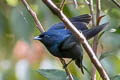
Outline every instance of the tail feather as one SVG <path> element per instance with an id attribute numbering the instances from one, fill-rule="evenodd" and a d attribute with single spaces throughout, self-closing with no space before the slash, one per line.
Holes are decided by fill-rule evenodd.
<path id="1" fill-rule="evenodd" d="M 84 74 L 83 66 L 81 57 L 80 59 L 76 59 L 75 62 L 76 65 L 80 68 L 82 73 Z"/>
<path id="2" fill-rule="evenodd" d="M 94 28 L 87 30 L 83 31 L 83 33 L 85 36 L 87 40 L 88 40 L 96 35 L 101 31 L 103 30 L 103 28 L 109 23 L 104 23 L 104 24 L 97 26 Z"/>

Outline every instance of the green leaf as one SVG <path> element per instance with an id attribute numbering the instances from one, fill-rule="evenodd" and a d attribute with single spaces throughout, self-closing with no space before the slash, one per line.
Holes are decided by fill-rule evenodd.
<path id="1" fill-rule="evenodd" d="M 115 8 L 114 7 L 111 11 L 110 9 L 110 14 L 109 15 L 117 19 L 120 19 L 120 14 L 119 16 L 120 12 L 119 9 Z"/>
<path id="2" fill-rule="evenodd" d="M 30 80 L 46 80 L 48 79 L 38 73 L 37 71 L 31 70 L 30 75 L 31 73 L 30 78 Z"/>
<path id="3" fill-rule="evenodd" d="M 99 59 L 100 61 L 107 57 L 114 56 L 116 55 L 115 52 L 116 51 L 118 50 L 116 49 L 117 50 L 108 51 L 104 53 L 103 52 Z"/>
<path id="4" fill-rule="evenodd" d="M 120 39 L 120 35 L 112 32 L 107 32 L 109 31 L 105 32 L 104 34 L 100 39 L 101 44 L 103 45 L 105 49 L 110 51 L 113 50 L 115 51 L 116 49 L 120 48 L 120 41 L 119 43 Z"/>
<path id="5" fill-rule="evenodd" d="M 120 75 L 116 75 L 112 77 L 111 76 L 111 80 L 120 80 Z"/>
<path id="6" fill-rule="evenodd" d="M 38 72 L 49 80 L 68 80 L 67 77 L 66 73 L 64 71 L 55 69 L 41 69 L 39 70 L 38 71 Z M 74 79 L 75 80 L 80 80 L 78 79 L 74 76 L 73 75 Z"/>
<path id="7" fill-rule="evenodd" d="M 118 57 L 119 53 L 119 48 L 115 49 L 114 49 L 110 51 L 107 51 L 103 53 L 102 54 L 99 59 L 100 61 L 107 57 L 112 57 L 110 56 Z"/>

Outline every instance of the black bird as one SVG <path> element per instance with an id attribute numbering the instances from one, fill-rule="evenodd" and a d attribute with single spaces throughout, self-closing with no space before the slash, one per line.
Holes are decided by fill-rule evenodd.
<path id="1" fill-rule="evenodd" d="M 72 58 L 70 59 L 75 60 L 75 64 L 81 69 L 82 73 L 84 73 L 83 68 L 82 62 L 83 58 L 83 51 L 79 41 L 72 33 L 69 29 L 65 29 L 65 26 L 63 22 L 59 22 L 58 24 L 54 24 L 50 29 L 49 28 L 47 32 L 42 33 L 38 36 L 33 39 L 38 40 L 42 42 L 50 52 L 53 55 L 60 58 Z M 93 37 L 101 31 L 108 23 L 106 23 L 91 29 L 88 29 L 88 25 L 91 19 L 91 16 L 87 14 L 86 14 L 84 15 L 83 15 L 75 17 L 69 19 L 77 29 L 82 31 L 82 32 L 86 38 L 88 40 Z"/>

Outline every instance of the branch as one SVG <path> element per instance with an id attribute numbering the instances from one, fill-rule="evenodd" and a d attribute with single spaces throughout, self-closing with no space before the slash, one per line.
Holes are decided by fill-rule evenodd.
<path id="1" fill-rule="evenodd" d="M 62 1 L 60 5 L 60 10 L 62 10 L 65 4 L 66 0 L 62 0 Z M 78 8 L 78 4 L 77 0 L 73 0 L 73 4 L 75 5 L 75 8 Z"/>
<path id="2" fill-rule="evenodd" d="M 75 6 L 75 8 L 78 8 L 78 4 L 77 0 L 73 0 L 73 2 Z"/>
<path id="3" fill-rule="evenodd" d="M 116 0 L 112 0 L 112 2 L 114 2 L 120 9 L 120 3 Z"/>
<path id="4" fill-rule="evenodd" d="M 46 31 L 44 30 L 42 25 L 41 25 L 39 20 L 35 12 L 31 9 L 26 0 L 21 0 L 22 2 L 25 6 L 33 18 L 36 24 L 38 29 L 39 29 L 41 33 L 44 32 Z M 67 75 L 69 79 L 70 80 L 74 80 L 72 76 L 66 66 L 65 69 Z M 65 60 L 61 58 L 59 58 L 59 59 L 63 65 L 63 66 L 66 65 Z"/>
<path id="5" fill-rule="evenodd" d="M 92 18 L 92 27 L 95 27 L 95 23 L 94 12 L 94 7 L 93 0 L 90 0 L 90 2 L 87 0 L 85 0 L 86 4 L 88 4 Z M 96 69 L 94 65 L 92 65 L 91 80 L 96 80 Z M 93 49 L 96 54 L 96 44 L 97 46 L 96 42 L 96 38 L 95 36 L 93 43 L 94 41 L 93 46 L 94 44 Z"/>
<path id="6" fill-rule="evenodd" d="M 69 4 L 74 4 L 74 2 L 72 1 L 66 1 L 64 4 L 64 5 Z M 78 6 L 81 5 L 88 5 L 85 3 L 81 2 L 77 2 Z M 62 3 L 57 2 L 59 3 L 56 3 L 57 7 L 58 6 Z"/>
<path id="7" fill-rule="evenodd" d="M 98 22 L 100 16 L 101 6 L 100 0 L 96 0 L 96 26 L 100 25 L 99 24 L 99 20 Z M 98 42 L 98 36 L 97 34 L 94 38 L 93 43 L 93 49 L 97 56 L 97 52 Z M 92 79 L 95 80 L 96 80 L 96 69 L 93 65 L 92 70 Z"/>
<path id="8" fill-rule="evenodd" d="M 41 31 L 39 32 L 44 32 L 44 30 L 42 26 L 39 21 L 39 19 L 38 19 L 36 14 L 30 7 L 26 1 L 27 0 L 21 0 L 22 2 L 25 6 L 33 18 L 37 26 L 37 28 Z"/>
<path id="9" fill-rule="evenodd" d="M 86 4 L 88 4 L 88 5 L 90 9 L 90 13 L 92 17 L 92 24 L 93 28 L 95 25 L 95 21 L 94 18 L 95 20 L 94 15 L 94 11 L 93 4 L 93 0 L 90 0 L 90 2 L 87 0 L 85 0 Z"/>
<path id="10" fill-rule="evenodd" d="M 64 6 L 66 0 L 62 0 L 62 1 L 60 5 L 60 10 L 62 10 Z"/>
<path id="11" fill-rule="evenodd" d="M 101 5 L 101 0 L 96 0 L 96 23 L 98 19 L 100 17 Z"/>
<path id="12" fill-rule="evenodd" d="M 96 26 L 98 26 L 100 21 L 98 21 L 100 17 L 101 5 L 101 4 L 100 0 L 96 0 Z M 97 53 L 97 49 L 98 41 L 98 36 L 97 34 L 94 38 L 93 43 L 93 49 L 95 53 Z"/>
<path id="13" fill-rule="evenodd" d="M 83 35 L 81 31 L 79 32 L 75 27 L 64 14 L 51 0 L 42 0 L 50 9 L 53 13 L 61 19 L 64 23 L 72 32 L 76 37 L 79 37 L 77 38 L 81 41 L 84 48 L 87 52 L 92 62 L 97 69 L 103 79 L 104 80 L 110 80 L 107 74 L 103 68 L 101 64 L 97 58 L 95 54 L 92 49 L 88 43 L 86 39 Z"/>
<path id="14" fill-rule="evenodd" d="M 65 70 L 69 80 L 74 80 L 71 74 L 67 68 L 65 66 Z M 66 61 L 61 58 L 58 59 L 60 60 L 62 64 L 67 64 L 64 62 Z"/>

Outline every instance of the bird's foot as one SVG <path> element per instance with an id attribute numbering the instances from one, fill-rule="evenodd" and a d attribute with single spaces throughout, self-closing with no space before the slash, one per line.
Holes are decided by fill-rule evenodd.
<path id="1" fill-rule="evenodd" d="M 64 64 L 63 68 L 65 68 L 74 60 L 72 59 L 66 64 Z"/>

